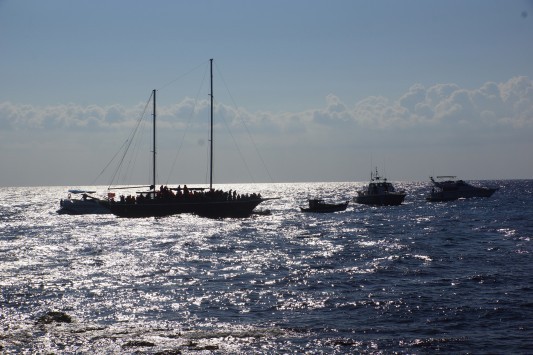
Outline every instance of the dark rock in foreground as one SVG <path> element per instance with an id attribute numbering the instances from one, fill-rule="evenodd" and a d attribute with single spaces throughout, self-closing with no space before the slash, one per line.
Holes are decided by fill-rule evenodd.
<path id="1" fill-rule="evenodd" d="M 54 322 L 61 323 L 72 323 L 72 317 L 67 314 L 63 312 L 50 311 L 40 317 L 37 321 L 37 323 L 42 324 L 50 324 Z"/>
<path id="2" fill-rule="evenodd" d="M 155 344 L 151 342 L 145 341 L 129 341 L 122 346 L 125 347 L 151 347 L 155 346 Z"/>

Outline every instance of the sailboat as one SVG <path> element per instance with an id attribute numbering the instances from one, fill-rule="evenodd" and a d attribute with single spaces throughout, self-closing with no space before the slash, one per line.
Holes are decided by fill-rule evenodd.
<path id="1" fill-rule="evenodd" d="M 78 215 L 93 214 L 108 214 L 112 212 L 107 207 L 108 205 L 107 200 L 92 196 L 97 191 L 70 189 L 68 192 L 68 198 L 60 200 L 60 209 L 56 211 L 59 214 Z M 75 196 L 82 196 L 80 197 L 73 197 Z"/>
<path id="2" fill-rule="evenodd" d="M 149 191 L 138 192 L 136 196 L 126 198 L 122 196 L 117 202 L 113 199 L 109 200 L 109 208 L 113 214 L 122 217 L 156 217 L 187 213 L 213 218 L 220 218 L 233 217 L 237 218 L 248 217 L 254 213 L 254 209 L 261 203 L 272 198 L 263 198 L 259 193 L 245 194 L 238 194 L 234 191 L 213 190 L 213 59 L 210 59 L 210 143 L 209 188 L 190 188 L 186 186 L 173 188 L 162 186 L 157 191 L 156 175 L 156 90 L 153 90 L 153 153 L 152 157 L 153 181 Z"/>

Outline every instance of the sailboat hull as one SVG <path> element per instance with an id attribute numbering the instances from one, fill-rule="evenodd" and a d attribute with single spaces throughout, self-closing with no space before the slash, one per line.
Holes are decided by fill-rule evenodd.
<path id="1" fill-rule="evenodd" d="M 255 207 L 266 199 L 257 198 L 255 199 L 214 201 L 175 201 L 169 200 L 165 201 L 155 200 L 150 200 L 139 203 L 124 203 L 118 202 L 110 203 L 109 208 L 112 213 L 120 217 L 136 218 L 149 217 L 159 217 L 186 213 L 195 214 L 203 217 L 216 218 L 241 218 L 248 217 L 252 214 Z"/>

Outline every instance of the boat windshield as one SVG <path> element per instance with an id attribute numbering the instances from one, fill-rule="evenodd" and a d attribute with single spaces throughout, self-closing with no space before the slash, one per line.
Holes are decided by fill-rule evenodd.
<path id="1" fill-rule="evenodd" d="M 389 192 L 394 192 L 395 190 L 392 184 L 387 182 L 381 182 L 377 183 L 370 183 L 368 186 L 368 190 L 370 193 Z"/>

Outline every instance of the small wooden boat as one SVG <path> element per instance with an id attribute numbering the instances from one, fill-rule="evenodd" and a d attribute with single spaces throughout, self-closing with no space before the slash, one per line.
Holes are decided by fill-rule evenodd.
<path id="1" fill-rule="evenodd" d="M 334 212 L 343 211 L 347 208 L 349 201 L 341 203 L 335 204 L 326 203 L 321 199 L 309 199 L 309 208 L 300 207 L 301 211 L 304 212 L 326 213 L 330 213 Z"/>

